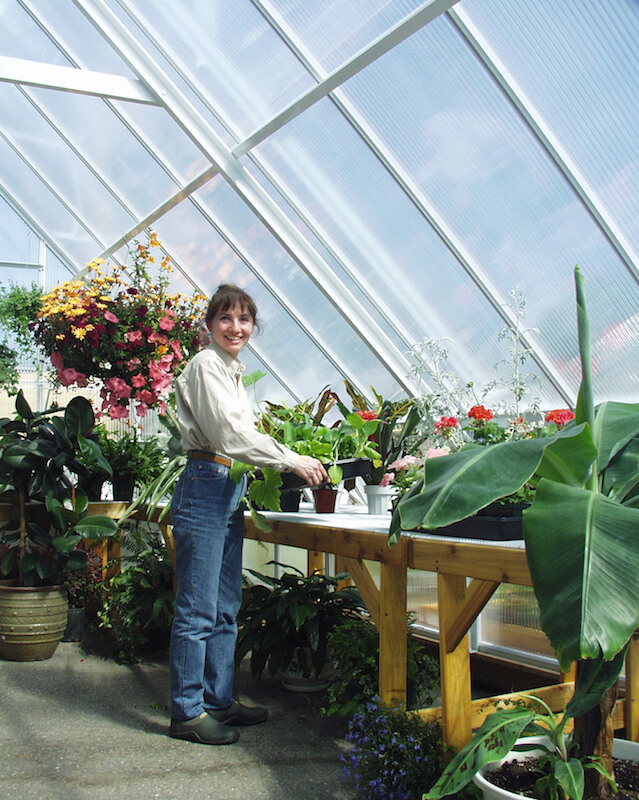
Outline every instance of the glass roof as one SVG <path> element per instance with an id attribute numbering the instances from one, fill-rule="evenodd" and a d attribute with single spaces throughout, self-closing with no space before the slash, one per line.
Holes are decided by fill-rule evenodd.
<path id="1" fill-rule="evenodd" d="M 315 396 L 328 384 L 338 391 L 346 377 L 365 393 L 397 397 L 430 387 L 416 382 L 414 347 L 425 339 L 439 341 L 462 384 L 488 385 L 511 357 L 505 327 L 517 324 L 512 295 L 525 300 L 524 344 L 530 351 L 525 369 L 540 377 L 544 408 L 574 406 L 579 380 L 573 269 L 578 262 L 585 274 L 595 362 L 595 398 L 639 402 L 639 154 L 637 139 L 639 80 L 639 5 L 633 0 L 539 0 L 195 0 L 0 0 L 0 281 L 39 279 L 51 287 L 99 256 L 123 257 L 125 245 L 151 226 L 176 264 L 176 290 L 211 293 L 221 281 L 237 282 L 255 296 L 264 326 L 247 359 L 249 368 L 269 371 L 259 393 L 283 402 Z"/>

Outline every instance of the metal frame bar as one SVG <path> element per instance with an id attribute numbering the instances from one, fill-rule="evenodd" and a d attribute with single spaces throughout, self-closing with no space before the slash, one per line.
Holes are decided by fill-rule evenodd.
<path id="1" fill-rule="evenodd" d="M 401 386 L 412 394 L 413 382 L 408 377 L 409 363 L 356 299 L 332 272 L 290 221 L 207 124 L 197 111 L 174 85 L 170 79 L 139 45 L 113 13 L 99 0 L 74 0 L 74 2 L 96 26 L 126 61 L 136 74 L 162 98 L 167 111 L 212 162 L 218 166 L 224 177 L 297 263 L 316 284 Z"/>

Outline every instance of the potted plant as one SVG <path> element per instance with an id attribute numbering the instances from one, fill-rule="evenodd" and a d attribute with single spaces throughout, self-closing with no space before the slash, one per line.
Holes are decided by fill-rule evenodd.
<path id="1" fill-rule="evenodd" d="M 396 489 L 388 475 L 394 465 L 406 457 L 418 451 L 426 436 L 416 433 L 421 418 L 412 398 L 395 401 L 385 400 L 372 388 L 376 401 L 376 408 L 371 408 L 366 398 L 356 390 L 350 382 L 345 380 L 346 389 L 352 401 L 355 412 L 365 420 L 379 420 L 379 426 L 371 438 L 377 451 L 377 455 L 369 472 L 363 476 L 369 513 L 376 514 L 384 513 L 389 509 L 392 499 L 396 494 Z M 344 414 L 349 413 L 340 405 Z"/>
<path id="2" fill-rule="evenodd" d="M 582 381 L 575 417 L 552 436 L 500 443 L 487 448 L 471 446 L 446 457 L 425 461 L 425 480 L 400 501 L 391 526 L 390 541 L 396 541 L 400 530 L 418 526 L 433 531 L 475 514 L 479 509 L 535 480 L 536 490 L 531 505 L 523 513 L 524 537 L 533 587 L 540 609 L 541 625 L 557 655 L 561 668 L 566 671 L 572 662 L 578 662 L 575 693 L 565 712 L 576 720 L 570 744 L 580 761 L 596 756 L 607 773 L 612 773 L 613 732 L 611 714 L 619 675 L 629 641 L 639 623 L 639 405 L 607 401 L 594 410 L 589 337 L 582 273 L 576 266 L 575 271 Z M 503 757 L 525 726 L 513 725 L 503 727 L 502 735 L 490 737 L 480 751 L 483 762 Z M 447 793 L 451 774 L 470 776 L 481 765 L 475 760 L 462 766 L 455 759 L 442 782 L 429 793 L 432 798 Z M 607 779 L 596 771 L 589 771 L 585 778 L 587 796 L 606 796 Z"/>
<path id="3" fill-rule="evenodd" d="M 135 487 L 150 484 L 162 473 L 165 465 L 165 455 L 159 444 L 158 438 L 154 436 L 144 440 L 139 437 L 138 430 L 135 426 L 129 426 L 125 431 L 111 432 L 101 426 L 98 434 L 102 452 L 112 469 L 113 500 L 131 502 L 134 494 Z"/>
<path id="4" fill-rule="evenodd" d="M 69 609 L 66 628 L 63 635 L 62 641 L 82 641 L 85 623 L 87 613 L 96 616 L 102 605 L 102 593 L 103 567 L 100 559 L 96 552 L 89 547 L 83 547 L 88 561 L 84 567 L 76 569 L 66 569 L 64 585 L 66 589 Z"/>
<path id="5" fill-rule="evenodd" d="M 94 423 L 93 409 L 86 398 L 76 397 L 63 409 L 55 407 L 34 413 L 20 391 L 15 402 L 16 413 L 14 419 L 0 419 L 0 501 L 11 504 L 11 515 L 0 531 L 0 572 L 9 578 L 0 585 L 0 656 L 16 660 L 48 658 L 54 651 L 66 626 L 67 603 L 64 582 L 66 571 L 84 567 L 87 562 L 86 552 L 79 546 L 83 539 L 97 539 L 112 535 L 117 527 L 115 521 L 104 516 L 88 516 L 88 497 L 77 486 L 77 477 L 88 472 L 86 463 L 96 463 L 108 471 L 109 467 L 91 433 Z M 28 634 L 31 627 L 37 635 L 39 626 L 28 624 L 27 614 L 34 613 L 47 618 L 54 607 L 58 618 L 50 630 L 44 632 L 42 644 L 35 635 L 36 644 L 32 655 Z M 15 624 L 15 618 L 24 616 L 24 623 Z M 27 611 L 32 604 L 36 607 L 36 611 Z"/>
<path id="6" fill-rule="evenodd" d="M 245 587 L 238 617 L 238 636 L 236 648 L 236 665 L 250 652 L 250 668 L 253 675 L 260 676 L 266 667 L 272 676 L 296 662 L 302 674 L 320 676 L 327 660 L 328 635 L 337 627 L 366 611 L 357 588 L 350 586 L 338 589 L 338 583 L 346 577 L 346 572 L 334 577 L 316 572 L 307 577 L 298 569 L 271 561 L 287 570 L 279 577 L 271 577 L 253 570 L 246 570 L 259 582 Z"/>

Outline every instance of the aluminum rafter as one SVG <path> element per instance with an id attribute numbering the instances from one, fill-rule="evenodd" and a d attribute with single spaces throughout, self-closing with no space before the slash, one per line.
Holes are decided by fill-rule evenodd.
<path id="1" fill-rule="evenodd" d="M 311 106 L 386 53 L 455 5 L 460 0 L 429 0 L 421 8 L 415 11 L 360 51 L 331 73 L 322 77 L 321 81 L 294 101 L 266 124 L 245 139 L 244 145 L 247 151 L 255 146 L 292 119 Z"/>
<path id="2" fill-rule="evenodd" d="M 158 105 L 158 99 L 141 81 L 121 76 L 26 60 L 0 56 L 0 81 L 4 81 L 42 88 L 59 89 L 76 93 L 93 95 L 134 102 Z"/>
<path id="3" fill-rule="evenodd" d="M 499 315 L 510 328 L 515 329 L 516 320 L 505 297 L 494 286 L 485 272 L 465 249 L 457 236 L 431 206 L 421 190 L 410 178 L 403 167 L 388 152 L 386 146 L 373 132 L 340 90 L 336 89 L 329 98 L 345 117 L 433 229 L 464 270 L 478 287 Z M 299 60 L 318 82 L 324 81 L 321 68 L 302 47 L 280 19 L 264 7 L 260 0 L 251 0 L 254 6 L 260 11 Z M 561 378 L 549 357 L 534 336 L 529 333 L 520 338 L 546 378 L 567 403 L 571 403 L 575 400 L 568 386 Z M 368 292 L 351 272 L 346 262 L 338 257 L 344 268 L 352 279 L 381 313 L 386 316 L 376 300 L 370 297 Z M 322 240 L 309 221 L 305 221 Z M 330 245 L 323 243 L 330 249 Z"/>
<path id="4" fill-rule="evenodd" d="M 405 391 L 414 394 L 414 382 L 408 375 L 410 364 L 346 287 L 333 273 L 285 215 L 207 124 L 202 117 L 101 0 L 73 0 L 140 78 L 160 97 L 167 112 L 220 171 L 231 186 L 258 217 L 291 256 L 333 304 L 352 328 Z"/>
<path id="5" fill-rule="evenodd" d="M 553 161 L 635 281 L 639 284 L 639 255 L 608 213 L 605 205 L 565 149 L 557 139 L 550 127 L 482 35 L 481 31 L 475 26 L 463 10 L 449 10 L 448 18 L 500 88 Z"/>
<path id="6" fill-rule="evenodd" d="M 234 156 L 248 154 L 264 176 L 275 186 L 283 199 L 287 201 L 307 227 L 341 267 L 388 326 L 408 348 L 414 343 L 414 339 L 380 299 L 371 293 L 368 283 L 364 282 L 359 278 L 348 257 L 325 232 L 319 230 L 309 214 L 301 208 L 298 199 L 294 200 L 277 182 L 260 157 L 250 152 L 248 144 L 249 140 L 254 144 L 265 139 L 267 128 L 272 134 L 273 122 L 271 119 L 266 125 L 231 149 Z M 193 91 L 236 140 L 240 140 L 240 135 L 230 122 L 222 118 L 211 105 L 209 99 L 193 85 Z M 169 43 L 154 36 L 153 41 L 163 52 L 165 58 L 186 83 L 190 80 L 172 56 Z M 295 46 L 287 35 L 280 32 L 275 21 L 258 1 L 250 0 L 256 8 L 280 35 L 283 41 L 291 50 L 295 51 Z M 145 22 L 127 0 L 118 0 L 119 4 L 139 27 L 145 27 Z M 405 36 L 419 22 L 424 26 L 429 19 L 422 13 L 416 20 L 413 14 L 408 25 L 402 25 L 402 32 Z M 206 171 L 195 180 L 201 185 L 216 174 L 217 170 L 212 169 Z M 323 86 L 326 82 L 317 70 L 308 69 Z M 162 206 L 149 216 L 147 224 L 151 224 L 162 210 Z M 307 106 L 297 103 L 297 114 L 301 113 Z M 392 31 L 383 38 L 391 37 Z M 280 125 L 285 123 L 280 117 Z"/>

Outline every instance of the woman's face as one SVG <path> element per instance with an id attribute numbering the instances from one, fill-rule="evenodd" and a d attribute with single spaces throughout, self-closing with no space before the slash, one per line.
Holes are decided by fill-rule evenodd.
<path id="1" fill-rule="evenodd" d="M 232 356 L 236 356 L 242 348 L 247 344 L 254 329 L 254 323 L 250 314 L 238 305 L 234 307 L 219 311 L 208 326 L 213 338 L 217 345 Z"/>

